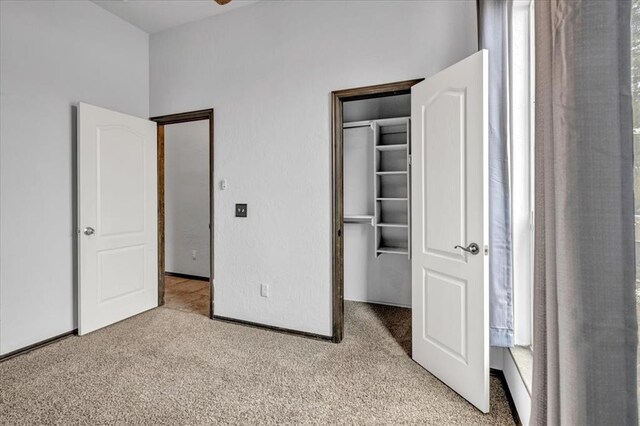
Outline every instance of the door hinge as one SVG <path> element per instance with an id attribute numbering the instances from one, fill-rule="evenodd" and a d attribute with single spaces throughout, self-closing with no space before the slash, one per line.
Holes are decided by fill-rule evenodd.
<path id="1" fill-rule="evenodd" d="M 485 256 L 488 256 L 489 254 L 489 249 L 488 245 L 485 245 L 484 248 L 484 252 Z"/>
<path id="2" fill-rule="evenodd" d="M 412 162 L 412 157 L 410 153 L 408 156 L 408 165 L 411 166 Z"/>

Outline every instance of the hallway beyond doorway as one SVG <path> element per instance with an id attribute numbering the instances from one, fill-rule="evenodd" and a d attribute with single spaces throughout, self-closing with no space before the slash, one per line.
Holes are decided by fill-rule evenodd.
<path id="1" fill-rule="evenodd" d="M 171 309 L 207 316 L 209 316 L 210 296 L 209 281 L 191 279 L 169 275 L 165 275 L 165 307 Z"/>

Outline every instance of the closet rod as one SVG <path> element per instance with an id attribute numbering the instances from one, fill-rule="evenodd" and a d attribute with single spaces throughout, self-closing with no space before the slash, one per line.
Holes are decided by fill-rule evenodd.
<path id="1" fill-rule="evenodd" d="M 371 127 L 373 121 L 369 120 L 364 120 L 366 121 L 345 122 L 343 124 L 343 129 L 352 128 L 367 127 Z"/>

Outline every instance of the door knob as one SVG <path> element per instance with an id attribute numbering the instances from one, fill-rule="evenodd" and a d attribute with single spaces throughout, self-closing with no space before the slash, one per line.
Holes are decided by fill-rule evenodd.
<path id="1" fill-rule="evenodd" d="M 88 227 L 84 228 L 84 234 L 87 235 L 92 235 L 96 232 L 95 231 L 92 227 Z"/>
<path id="2" fill-rule="evenodd" d="M 476 243 L 471 243 L 468 247 L 464 247 L 459 245 L 457 245 L 453 248 L 459 248 L 473 255 L 477 255 L 480 252 L 479 247 Z"/>

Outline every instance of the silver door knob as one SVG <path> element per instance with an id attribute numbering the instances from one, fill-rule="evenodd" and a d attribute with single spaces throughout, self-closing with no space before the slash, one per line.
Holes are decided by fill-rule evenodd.
<path id="1" fill-rule="evenodd" d="M 460 246 L 461 245 L 457 245 L 453 248 L 459 248 L 473 255 L 477 255 L 480 252 L 479 247 L 476 243 L 472 243 L 466 247 Z"/>
<path id="2" fill-rule="evenodd" d="M 84 234 L 87 235 L 92 235 L 96 232 L 95 231 L 92 227 L 88 227 L 84 228 Z"/>

